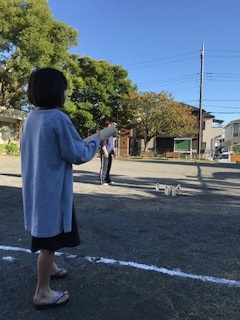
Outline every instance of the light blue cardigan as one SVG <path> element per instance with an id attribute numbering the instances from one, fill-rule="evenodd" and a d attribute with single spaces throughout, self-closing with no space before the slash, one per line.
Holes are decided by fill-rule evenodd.
<path id="1" fill-rule="evenodd" d="M 63 231 L 66 232 L 71 232 L 72 216 L 73 194 L 73 181 L 72 164 L 79 164 L 84 163 L 92 159 L 98 149 L 100 141 L 96 138 L 86 145 L 77 132 L 68 116 L 58 109 L 32 110 L 23 125 L 21 139 L 21 157 L 22 187 L 24 214 L 25 229 L 31 232 L 31 235 L 37 237 L 52 237 L 57 235 Z"/>

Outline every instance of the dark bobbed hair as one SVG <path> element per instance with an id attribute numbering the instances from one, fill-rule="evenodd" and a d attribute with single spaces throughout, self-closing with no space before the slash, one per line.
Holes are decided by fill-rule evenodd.
<path id="1" fill-rule="evenodd" d="M 33 71 L 29 78 L 27 94 L 29 100 L 34 106 L 48 109 L 53 108 L 63 108 L 65 101 L 65 91 L 67 88 L 67 81 L 63 73 L 53 68 L 44 68 Z"/>

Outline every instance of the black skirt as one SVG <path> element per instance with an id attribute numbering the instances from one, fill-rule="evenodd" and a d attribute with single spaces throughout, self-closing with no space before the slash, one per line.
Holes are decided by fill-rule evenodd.
<path id="1" fill-rule="evenodd" d="M 80 241 L 77 224 L 74 207 L 73 206 L 72 217 L 72 231 L 67 233 L 62 232 L 56 236 L 52 237 L 42 238 L 34 237 L 32 236 L 31 250 L 32 252 L 36 252 L 41 249 L 46 249 L 53 252 L 59 250 L 60 248 L 67 247 L 74 247 L 79 245 Z"/>

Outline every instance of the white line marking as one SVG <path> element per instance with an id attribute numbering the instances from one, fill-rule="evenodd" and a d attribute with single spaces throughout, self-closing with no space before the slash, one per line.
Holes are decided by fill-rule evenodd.
<path id="1" fill-rule="evenodd" d="M 165 274 L 172 276 L 175 276 L 185 278 L 189 278 L 203 281 L 204 282 L 210 282 L 220 284 L 224 284 L 232 286 L 240 287 L 240 281 L 221 278 L 219 278 L 208 276 L 189 274 L 181 271 L 179 270 L 173 270 L 155 266 L 153 265 L 149 265 L 141 264 L 133 262 L 129 262 L 111 259 L 105 258 L 96 258 L 88 256 L 84 258 L 91 262 L 110 264 L 118 264 L 124 266 L 128 266 L 144 270 L 153 271 Z"/>
<path id="2" fill-rule="evenodd" d="M 173 270 L 160 267 L 153 265 L 149 265 L 128 261 L 124 261 L 106 258 L 100 257 L 96 257 L 86 256 L 81 258 L 85 259 L 90 262 L 107 264 L 111 265 L 116 264 L 118 265 L 131 267 L 143 270 L 153 271 L 171 276 L 175 276 L 185 278 L 190 278 L 195 280 L 199 280 L 205 282 L 209 282 L 223 285 L 227 285 L 231 286 L 240 287 L 240 281 L 214 277 L 210 276 L 198 275 L 186 273 L 179 270 Z M 19 251 L 23 252 L 30 253 L 32 252 L 28 249 L 18 247 L 4 246 L 0 245 L 0 250 L 13 251 Z M 67 254 L 60 252 L 55 252 L 55 255 L 60 256 L 64 256 L 68 258 L 77 258 L 77 255 Z"/>
<path id="3" fill-rule="evenodd" d="M 0 245 L 0 250 L 13 251 L 19 251 L 28 253 L 32 253 L 30 249 L 20 248 L 22 247 L 16 247 L 6 246 Z M 77 256 L 78 255 L 66 254 L 68 253 L 55 252 L 55 255 L 58 256 L 65 256 L 67 258 L 76 258 Z M 37 253 L 40 251 L 36 252 Z"/>
<path id="4" fill-rule="evenodd" d="M 16 259 L 10 256 L 5 256 L 4 255 L 3 260 L 11 262 L 15 260 Z"/>

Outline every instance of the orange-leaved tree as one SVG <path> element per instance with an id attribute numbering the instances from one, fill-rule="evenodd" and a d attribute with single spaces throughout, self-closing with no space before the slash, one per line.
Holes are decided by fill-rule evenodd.
<path id="1" fill-rule="evenodd" d="M 185 105 L 177 102 L 173 99 L 172 95 L 164 92 L 157 93 L 153 92 L 132 93 L 129 98 L 128 103 L 133 112 L 133 117 L 130 124 L 137 129 L 137 133 L 144 141 L 144 151 L 148 151 L 148 145 L 151 139 L 157 136 L 169 136 L 174 137 L 193 136 L 197 134 L 197 119 L 192 114 L 191 107 Z"/>

